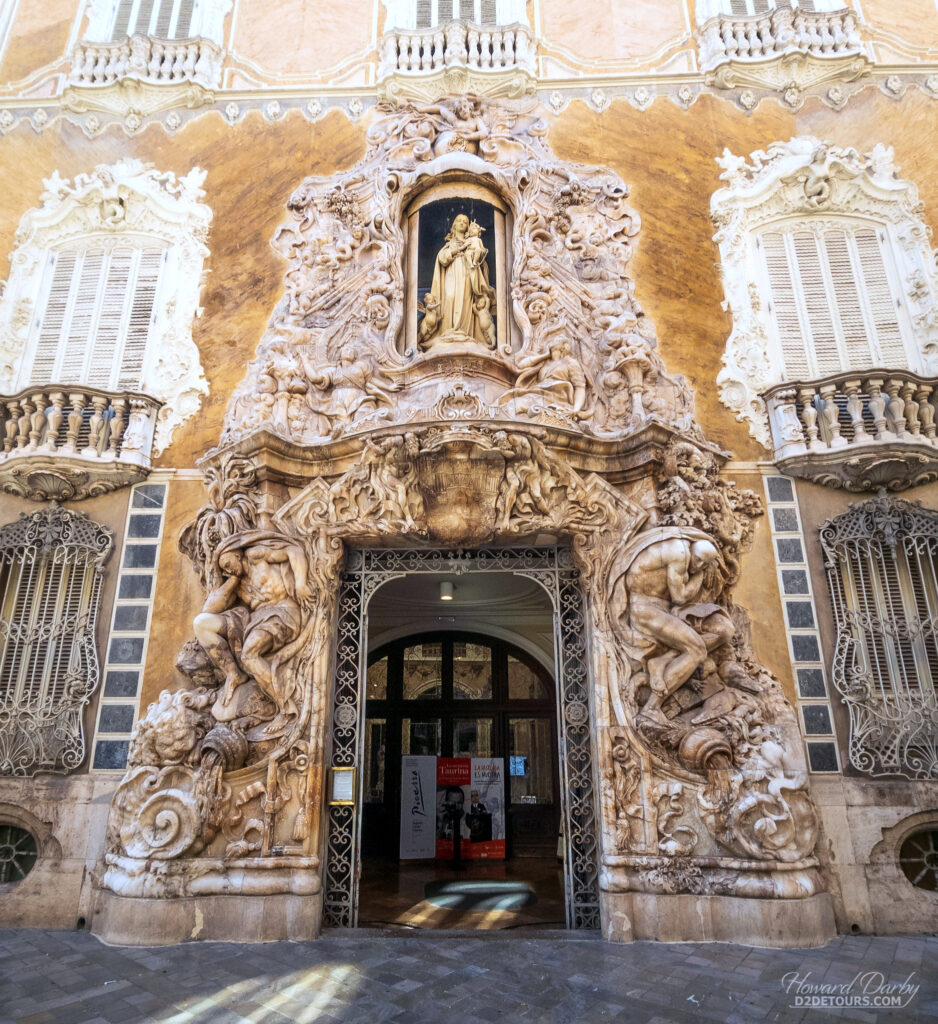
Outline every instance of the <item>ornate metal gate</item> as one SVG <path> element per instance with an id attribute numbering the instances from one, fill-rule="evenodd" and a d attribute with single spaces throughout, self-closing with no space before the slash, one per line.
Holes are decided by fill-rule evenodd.
<path id="1" fill-rule="evenodd" d="M 360 767 L 365 714 L 364 687 L 367 652 L 367 606 L 375 590 L 390 580 L 417 573 L 510 573 L 534 579 L 548 594 L 553 607 L 562 817 L 565 848 L 564 864 L 567 926 L 571 928 L 599 928 L 598 843 L 594 786 L 588 660 L 579 573 L 567 548 L 482 549 L 473 551 L 368 549 L 350 550 L 339 599 L 337 652 L 332 715 L 332 767 Z M 354 928 L 357 922 L 359 840 L 362 776 L 359 770 L 356 806 L 330 806 L 328 814 L 324 878 L 324 924 Z"/>

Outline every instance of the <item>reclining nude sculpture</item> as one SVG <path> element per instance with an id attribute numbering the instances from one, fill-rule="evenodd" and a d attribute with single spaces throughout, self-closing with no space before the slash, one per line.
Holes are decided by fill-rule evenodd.
<path id="1" fill-rule="evenodd" d="M 447 103 L 379 108 L 362 162 L 345 174 L 307 179 L 290 198 L 291 219 L 275 242 L 288 262 L 284 295 L 228 408 L 222 444 L 202 461 L 210 500 L 179 537 L 206 593 L 177 664 L 181 676 L 150 707 L 134 733 L 127 773 L 114 795 L 101 891 L 104 934 L 120 934 L 121 902 L 146 897 L 149 915 L 175 900 L 189 927 L 196 897 L 283 899 L 264 937 L 306 936 L 317 931 L 323 849 L 354 873 L 354 843 L 325 841 L 330 814 L 355 814 L 324 807 L 326 753 L 335 736 L 356 737 L 363 697 L 338 700 L 336 657 L 337 639 L 362 626 L 366 607 L 340 603 L 342 574 L 350 548 L 401 549 L 432 549 L 444 564 L 458 564 L 466 549 L 559 545 L 577 570 L 590 625 L 580 647 L 590 700 L 561 706 L 560 718 L 584 732 L 594 766 L 567 765 L 595 806 L 595 831 L 571 836 L 595 892 L 607 936 L 821 942 L 831 934 L 832 920 L 815 851 L 818 832 L 797 720 L 782 686 L 752 651 L 747 616 L 732 598 L 763 509 L 759 497 L 720 476 L 727 454 L 706 440 L 693 418 L 693 400 L 685 381 L 668 375 L 628 271 L 639 219 L 627 203 L 628 188 L 610 171 L 561 163 L 550 151 L 536 106 L 471 100 L 459 119 Z M 410 348 L 403 337 L 406 204 L 437 174 L 437 160 L 494 190 L 512 214 L 511 314 L 517 345 L 494 347 L 483 246 L 467 217 L 458 216 L 440 253 L 423 327 Z"/>

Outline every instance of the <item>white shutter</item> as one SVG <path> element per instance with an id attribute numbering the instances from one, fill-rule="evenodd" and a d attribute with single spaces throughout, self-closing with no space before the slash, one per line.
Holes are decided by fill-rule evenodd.
<path id="1" fill-rule="evenodd" d="M 130 34 L 130 21 L 134 5 L 134 0 L 119 0 L 113 28 L 111 35 L 111 41 L 119 40 Z"/>
<path id="2" fill-rule="evenodd" d="M 84 254 L 80 259 L 80 269 L 70 297 L 70 316 L 60 336 L 53 383 L 87 383 L 85 376 L 85 367 L 90 348 L 98 309 L 103 291 L 105 267 L 105 253 L 92 251 Z"/>
<path id="3" fill-rule="evenodd" d="M 416 28 L 427 28 L 432 26 L 432 7 L 431 0 L 416 0 Z"/>
<path id="4" fill-rule="evenodd" d="M 172 32 L 172 39 L 186 39 L 192 37 L 192 23 L 195 4 L 195 0 L 175 0 L 174 6 L 177 12 L 175 25 Z"/>
<path id="5" fill-rule="evenodd" d="M 821 372 L 835 372 L 852 368 L 872 368 L 876 360 L 871 348 L 868 328 L 858 289 L 858 281 L 848 242 L 848 235 L 843 231 L 828 231 L 824 237 L 828 266 L 832 281 L 838 322 L 845 349 L 845 359 L 838 358 L 830 371 Z"/>
<path id="6" fill-rule="evenodd" d="M 124 327 L 124 311 L 134 254 L 133 250 L 115 250 L 110 256 L 105 285 L 99 303 L 97 325 L 90 346 L 90 357 L 84 379 L 90 385 L 106 389 L 111 388 L 115 358 Z M 62 379 L 70 383 L 75 377 L 69 376 Z"/>
<path id="7" fill-rule="evenodd" d="M 811 376 L 803 333 L 793 286 L 784 236 L 776 231 L 761 235 L 761 246 L 764 253 L 771 295 L 774 318 L 781 345 L 786 377 L 791 380 L 805 379 Z"/>
<path id="8" fill-rule="evenodd" d="M 797 280 L 802 293 L 806 333 L 809 349 L 813 353 L 817 374 L 825 375 L 839 371 L 842 367 L 834 324 L 832 307 L 824 276 L 822 261 L 825 257 L 823 250 L 819 250 L 818 239 L 812 232 L 798 231 L 791 236 L 792 250 L 797 269 Z"/>
<path id="9" fill-rule="evenodd" d="M 163 262 L 163 250 L 146 250 L 138 254 L 139 262 L 128 322 L 124 339 L 117 387 L 138 390 L 141 385 L 146 346 L 153 314 L 160 270 Z"/>
<path id="10" fill-rule="evenodd" d="M 47 273 L 51 273 L 51 279 L 39 330 L 36 353 L 33 360 L 30 382 L 37 384 L 52 383 L 60 341 L 64 331 L 69 300 L 76 268 L 77 256 L 74 252 L 65 252 L 52 255 Z"/>
<path id="11" fill-rule="evenodd" d="M 870 310 L 875 342 L 878 353 L 870 355 L 870 362 L 866 368 L 877 363 L 889 369 L 908 368 L 908 360 L 898 319 L 898 308 L 888 280 L 879 233 L 875 228 L 861 228 L 854 234 L 865 295 Z"/>
<path id="12" fill-rule="evenodd" d="M 437 5 L 437 16 L 435 22 L 436 25 L 444 24 L 454 19 L 454 13 L 453 9 L 454 5 L 453 0 L 438 0 Z"/>
<path id="13" fill-rule="evenodd" d="M 496 25 L 498 22 L 496 0 L 481 0 L 480 23 L 486 25 Z"/>

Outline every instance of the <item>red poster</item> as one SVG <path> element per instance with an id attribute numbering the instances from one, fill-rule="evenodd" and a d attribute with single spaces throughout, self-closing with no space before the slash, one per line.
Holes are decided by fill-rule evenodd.
<path id="1" fill-rule="evenodd" d="M 436 859 L 454 860 L 454 832 L 459 829 L 461 859 L 505 859 L 504 790 L 501 761 L 490 758 L 437 758 L 437 803 Z"/>

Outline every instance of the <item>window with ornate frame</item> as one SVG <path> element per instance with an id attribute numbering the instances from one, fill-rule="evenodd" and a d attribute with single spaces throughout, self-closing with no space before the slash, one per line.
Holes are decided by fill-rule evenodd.
<path id="1" fill-rule="evenodd" d="M 471 22 L 478 25 L 494 25 L 528 24 L 525 0 L 384 0 L 387 11 L 386 30 L 396 29 L 422 29 L 435 27 L 456 20 Z"/>
<path id="2" fill-rule="evenodd" d="M 109 530 L 83 515 L 53 503 L 0 529 L 0 774 L 26 776 L 42 772 L 66 773 L 80 766 L 86 754 L 82 715 L 98 684 L 99 673 L 95 631 L 105 563 L 113 546 Z"/>
<path id="3" fill-rule="evenodd" d="M 841 372 L 879 368 L 927 375 L 938 372 L 938 275 L 915 185 L 898 177 L 892 150 L 878 144 L 868 155 L 831 146 L 810 136 L 775 143 L 745 159 L 726 151 L 718 160 L 725 185 L 712 196 L 711 211 L 717 230 L 726 302 L 734 318 L 718 380 L 721 399 L 767 448 L 771 442 L 764 392 L 773 386 Z"/>
<path id="4" fill-rule="evenodd" d="M 835 615 L 837 639 L 832 668 L 833 681 L 848 708 L 850 719 L 849 760 L 856 770 L 876 776 L 894 774 L 914 779 L 938 779 L 938 700 L 935 693 L 938 676 L 938 512 L 884 494 L 854 506 L 824 524 L 820 532 Z"/>
<path id="5" fill-rule="evenodd" d="M 90 42 L 115 42 L 137 35 L 163 40 L 177 40 L 205 38 L 219 46 L 223 44 L 224 18 L 231 6 L 231 0 L 90 0 L 87 10 L 88 23 L 83 38 Z"/>
<path id="6" fill-rule="evenodd" d="M 135 392 L 162 403 L 157 420 L 141 443 L 158 454 L 169 442 L 174 428 L 194 414 L 207 387 L 190 327 L 197 310 L 211 209 L 202 203 L 204 172 L 196 168 L 180 180 L 135 159 L 100 167 L 69 182 L 55 174 L 45 182 L 39 208 L 27 211 L 20 223 L 10 277 L 0 303 L 0 392 L 19 395 L 25 388 L 44 388 L 44 398 L 27 411 L 57 415 L 56 430 L 65 428 L 66 409 L 52 398 L 57 384 L 70 401 L 74 391 L 89 387 L 112 393 Z M 42 426 L 32 425 L 38 436 L 10 437 L 19 452 L 40 446 L 45 450 L 57 448 Z M 89 411 L 95 404 L 90 393 L 82 400 Z"/>

